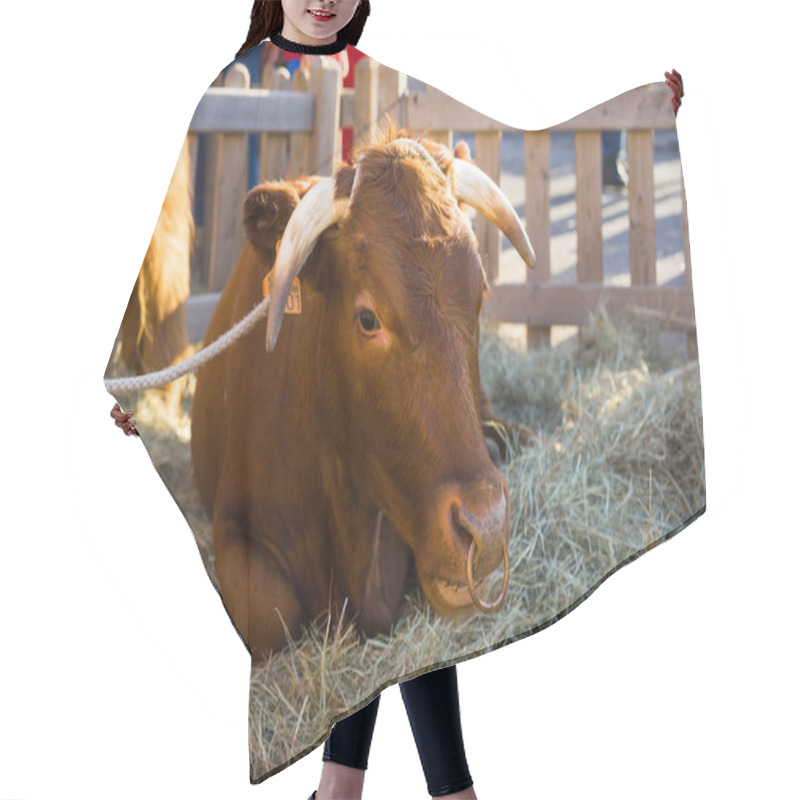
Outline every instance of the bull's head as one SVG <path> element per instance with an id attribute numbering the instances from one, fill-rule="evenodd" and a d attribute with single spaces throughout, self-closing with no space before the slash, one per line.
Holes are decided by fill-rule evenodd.
<path id="1" fill-rule="evenodd" d="M 458 202 L 473 206 L 501 229 L 531 267 L 535 264 L 532 247 L 513 208 L 494 182 L 470 162 L 455 157 L 435 145 L 401 138 L 361 149 L 354 167 L 341 167 L 333 178 L 320 180 L 304 195 L 286 226 L 277 256 L 267 329 L 267 350 L 275 349 L 291 284 L 314 249 L 313 273 L 304 278 L 325 297 L 318 340 L 324 343 L 325 360 L 316 367 L 328 430 L 335 439 L 337 457 L 349 485 L 381 513 L 414 552 L 420 585 L 437 611 L 451 616 L 469 609 L 472 601 L 485 611 L 498 607 L 505 592 L 508 572 L 509 500 L 506 481 L 489 457 L 481 426 L 478 351 L 480 309 L 488 286 L 469 221 Z M 502 564 L 504 571 L 503 589 L 492 604 L 478 598 L 483 580 Z"/>

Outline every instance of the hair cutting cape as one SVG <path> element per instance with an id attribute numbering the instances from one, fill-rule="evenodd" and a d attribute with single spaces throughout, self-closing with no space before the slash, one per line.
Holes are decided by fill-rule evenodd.
<path id="1" fill-rule="evenodd" d="M 366 704 L 388 685 L 488 652 L 547 627 L 577 606 L 616 570 L 687 526 L 706 509 L 702 422 L 685 198 L 671 96 L 663 82 L 639 87 L 546 131 L 517 131 L 349 48 L 335 55 L 302 56 L 278 48 L 262 72 L 274 43 L 265 42 L 225 69 L 199 102 L 109 362 L 106 378 L 145 374 L 181 363 L 226 333 L 267 298 L 252 327 L 199 369 L 150 390 L 110 387 L 123 408 L 135 410 L 141 440 L 192 529 L 209 576 L 252 658 L 250 718 L 251 781 L 260 782 L 323 743 L 335 722 Z"/>

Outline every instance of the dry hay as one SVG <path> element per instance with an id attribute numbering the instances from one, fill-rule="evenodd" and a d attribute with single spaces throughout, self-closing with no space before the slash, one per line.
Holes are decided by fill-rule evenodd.
<path id="1" fill-rule="evenodd" d="M 481 375 L 499 416 L 534 427 L 539 444 L 515 456 L 504 468 L 511 495 L 510 580 L 502 611 L 497 615 L 480 614 L 456 624 L 435 615 L 417 586 L 407 594 L 392 633 L 362 641 L 352 626 L 324 615 L 308 628 L 305 635 L 252 672 L 250 720 L 251 778 L 260 781 L 316 748 L 328 734 L 331 723 L 371 701 L 387 685 L 509 643 L 555 622 L 589 595 L 612 572 L 683 526 L 705 506 L 705 485 L 698 362 L 667 363 L 660 354 L 658 331 L 612 321 L 600 312 L 573 343 L 524 355 L 511 350 L 496 336 L 485 334 L 481 349 Z M 197 534 L 199 548 L 214 581 L 209 527 L 191 484 L 189 448 L 183 437 L 147 425 L 147 400 L 143 397 L 137 407 L 140 429 L 154 463 Z M 494 586 L 486 586 L 485 596 L 496 596 L 501 573 L 498 569 Z"/>

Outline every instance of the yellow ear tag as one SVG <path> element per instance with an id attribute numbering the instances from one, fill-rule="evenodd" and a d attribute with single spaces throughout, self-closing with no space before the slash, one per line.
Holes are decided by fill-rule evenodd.
<path id="1" fill-rule="evenodd" d="M 292 283 L 286 302 L 285 309 L 285 313 L 290 314 L 300 314 L 302 309 L 301 300 L 301 291 L 299 277 L 295 277 Z M 274 274 L 274 268 L 264 277 L 262 289 L 264 298 L 271 293 L 272 289 Z"/>

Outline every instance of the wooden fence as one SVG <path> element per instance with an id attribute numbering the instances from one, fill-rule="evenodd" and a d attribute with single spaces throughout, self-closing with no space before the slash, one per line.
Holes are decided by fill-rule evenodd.
<path id="1" fill-rule="evenodd" d="M 511 322 L 526 325 L 528 346 L 548 343 L 553 325 L 582 325 L 601 302 L 612 313 L 627 311 L 657 317 L 662 328 L 687 332 L 691 351 L 696 345 L 685 197 L 681 178 L 685 269 L 682 286 L 657 286 L 654 172 L 654 130 L 675 128 L 669 90 L 661 84 L 632 90 L 550 129 L 524 132 L 525 225 L 537 255 L 537 266 L 520 285 L 498 282 L 502 234 L 479 214 L 474 224 L 487 274 L 493 285 L 484 315 L 485 323 Z M 519 130 L 502 124 L 437 91 L 409 91 L 405 76 L 365 58 L 355 66 L 355 89 L 342 89 L 336 63 L 321 58 L 306 71 L 298 70 L 291 80 L 284 67 L 265 72 L 262 89 L 249 89 L 249 72 L 236 63 L 226 73 L 224 86 L 212 86 L 202 98 L 189 127 L 190 149 L 197 164 L 197 134 L 206 134 L 203 224 L 197 230 L 192 272 L 200 276 L 209 293 L 192 296 L 187 313 L 192 341 L 202 338 L 213 308 L 245 245 L 241 208 L 247 190 L 248 134 L 259 133 L 260 181 L 309 174 L 332 175 L 335 157 L 341 157 L 340 128 L 353 128 L 355 144 L 386 117 L 452 147 L 454 131 L 475 133 L 474 161 L 499 184 L 502 133 Z M 604 286 L 603 268 L 601 131 L 627 129 L 630 286 Z M 550 136 L 553 131 L 575 132 L 577 271 L 574 285 L 552 283 L 550 243 Z"/>

